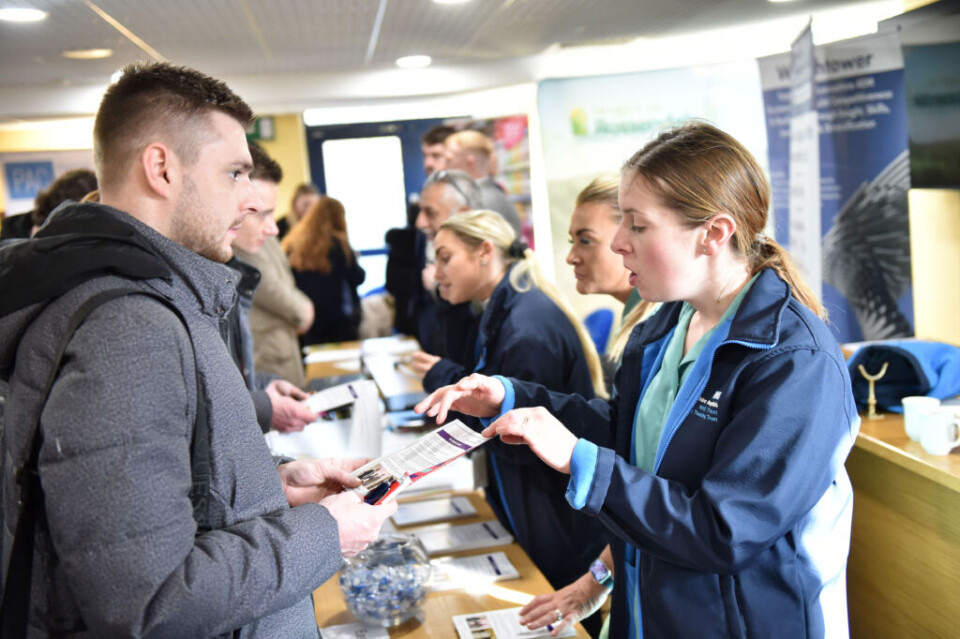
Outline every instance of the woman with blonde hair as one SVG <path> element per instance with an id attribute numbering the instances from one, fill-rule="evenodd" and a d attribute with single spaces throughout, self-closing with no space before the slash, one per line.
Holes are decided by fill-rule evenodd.
<path id="1" fill-rule="evenodd" d="M 489 211 L 475 211 L 452 217 L 441 226 L 435 238 L 436 274 L 440 295 L 453 305 L 471 301 L 484 306 L 477 337 L 468 345 L 472 352 L 463 361 L 475 362 L 472 367 L 464 367 L 452 361 L 425 354 L 416 356 L 426 370 L 423 387 L 430 391 L 474 371 L 511 376 L 540 383 L 550 389 L 565 393 L 578 393 L 588 398 L 604 391 L 599 359 L 587 334 L 551 284 L 543 279 L 532 251 L 517 238 L 512 228 L 499 214 Z M 540 463 L 530 451 L 493 442 L 486 446 L 488 479 L 487 498 L 501 522 L 510 530 L 552 584 L 563 585 L 582 572 L 607 542 L 599 521 L 570 510 L 563 498 L 566 477 Z M 466 418 L 479 429 L 479 421 Z"/>
<path id="2" fill-rule="evenodd" d="M 569 230 L 571 248 L 565 261 L 574 267 L 577 291 L 581 294 L 606 294 L 624 304 L 620 326 L 611 345 L 603 355 L 605 375 L 608 388 L 612 383 L 612 373 L 619 364 L 619 360 L 631 332 L 636 325 L 656 309 L 657 305 L 643 301 L 628 280 L 629 272 L 623 265 L 619 256 L 611 250 L 610 244 L 621 220 L 618 196 L 620 178 L 609 176 L 594 178 L 578 195 L 570 221 Z"/>
<path id="3" fill-rule="evenodd" d="M 361 310 L 357 287 L 365 280 L 365 271 L 358 265 L 356 256 L 349 243 L 344 207 L 337 199 L 323 196 L 283 240 L 282 246 L 287 254 L 297 287 L 311 299 L 317 311 L 313 324 L 300 339 L 304 345 L 353 340 L 358 339 L 358 330 L 361 319 Z"/>
<path id="4" fill-rule="evenodd" d="M 595 579 L 613 590 L 610 637 L 844 637 L 848 636 L 845 578 L 852 514 L 852 488 L 843 465 L 860 428 L 844 358 L 824 320 L 824 309 L 801 278 L 786 251 L 764 234 L 771 189 L 758 163 L 737 140 L 707 123 L 694 122 L 666 131 L 636 153 L 624 166 L 618 195 L 623 218 L 612 245 L 630 272 L 630 282 L 645 300 L 662 302 L 661 309 L 630 336 L 610 401 L 564 396 L 525 381 L 475 375 L 434 393 L 417 407 L 443 421 L 450 409 L 496 420 L 482 433 L 533 452 L 548 466 L 571 476 L 565 497 L 573 509 L 599 518 L 612 534 L 613 583 L 600 565 Z M 550 626 L 554 635 L 595 608 L 580 601 L 538 596 L 522 609 L 520 622 L 532 629 Z"/>

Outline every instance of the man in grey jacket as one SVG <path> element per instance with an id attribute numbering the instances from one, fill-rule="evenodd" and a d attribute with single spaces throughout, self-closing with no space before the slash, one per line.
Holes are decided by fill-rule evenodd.
<path id="1" fill-rule="evenodd" d="M 104 96 L 95 122 L 94 143 L 102 204 L 83 204 L 61 209 L 35 239 L 20 248 L 22 259 L 5 262 L 0 250 L 0 375 L 10 382 L 3 447 L 3 568 L 6 575 L 17 516 L 17 470 L 24 465 L 33 435 L 30 427 L 42 413 L 39 471 L 44 501 L 35 536 L 28 622 L 30 637 L 318 637 L 310 593 L 338 570 L 342 556 L 356 553 L 372 540 L 396 505 L 370 506 L 342 487 L 358 485 L 349 475 L 356 462 L 294 462 L 275 467 L 264 442 L 247 389 L 222 340 L 226 316 L 237 296 L 233 272 L 225 266 L 237 226 L 257 206 L 249 175 L 251 160 L 242 128 L 253 113 L 224 84 L 196 72 L 166 64 L 130 65 Z M 97 292 L 122 285 L 162 295 L 184 315 L 185 323 L 164 303 L 146 295 L 126 295 L 98 306 L 72 336 L 47 400 L 41 395 L 58 343 L 76 309 Z M 205 408 L 209 450 L 208 527 L 198 528 L 191 499 L 191 440 L 198 408 Z M 43 268 L 27 287 L 19 265 Z"/>

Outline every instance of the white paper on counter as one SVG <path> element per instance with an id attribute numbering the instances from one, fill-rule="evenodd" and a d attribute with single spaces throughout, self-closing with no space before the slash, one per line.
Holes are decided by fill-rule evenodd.
<path id="1" fill-rule="evenodd" d="M 473 588 L 494 582 L 519 578 L 519 573 L 504 552 L 496 552 L 464 557 L 444 557 L 431 560 L 432 573 L 430 586 L 432 591 L 439 591 L 468 588 Z"/>
<path id="2" fill-rule="evenodd" d="M 500 639 L 525 639 L 535 637 L 550 637 L 550 632 L 544 627 L 532 632 L 518 622 L 520 607 L 493 611 L 487 611 L 455 616 L 452 618 L 460 639 L 478 639 L 485 637 Z M 561 637 L 568 637 L 576 635 L 575 631 L 569 626 L 556 636 Z"/>
<path id="3" fill-rule="evenodd" d="M 475 515 L 477 511 L 468 498 L 463 496 L 456 496 L 437 499 L 433 499 L 399 504 L 397 512 L 391 517 L 396 525 L 403 526 L 422 524 L 461 518 Z"/>
<path id="4" fill-rule="evenodd" d="M 507 545 L 514 541 L 513 537 L 496 519 L 472 524 L 452 525 L 447 524 L 413 531 L 404 531 L 410 534 L 415 534 L 421 541 L 429 555 Z"/>
<path id="5" fill-rule="evenodd" d="M 365 624 L 361 622 L 325 627 L 320 629 L 321 639 L 389 639 L 389 634 L 386 628 Z"/>

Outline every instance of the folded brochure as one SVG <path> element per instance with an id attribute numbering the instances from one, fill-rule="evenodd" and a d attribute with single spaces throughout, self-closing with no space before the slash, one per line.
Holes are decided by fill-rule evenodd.
<path id="1" fill-rule="evenodd" d="M 354 471 L 353 475 L 361 480 L 361 485 L 355 489 L 368 504 L 378 504 L 388 497 L 397 493 L 425 476 L 434 472 L 489 440 L 468 427 L 459 420 L 455 420 L 423 435 L 414 442 L 394 452 L 372 461 Z"/>

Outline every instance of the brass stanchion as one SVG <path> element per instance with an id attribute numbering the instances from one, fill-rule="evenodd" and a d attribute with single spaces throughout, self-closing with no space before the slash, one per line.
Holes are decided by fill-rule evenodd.
<path id="1" fill-rule="evenodd" d="M 860 373 L 868 382 L 868 408 L 867 419 L 880 419 L 885 416 L 877 413 L 876 408 L 875 382 L 882 378 L 888 370 L 888 362 L 884 362 L 880 371 L 876 374 L 868 374 L 866 370 L 862 364 L 858 365 L 858 369 Z"/>

